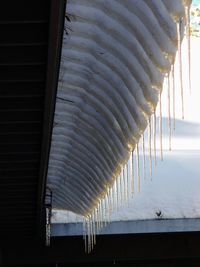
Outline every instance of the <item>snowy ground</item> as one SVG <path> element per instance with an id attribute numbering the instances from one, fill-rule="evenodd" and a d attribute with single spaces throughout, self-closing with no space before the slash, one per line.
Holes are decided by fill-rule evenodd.
<path id="1" fill-rule="evenodd" d="M 178 92 L 176 96 L 176 129 L 173 133 L 172 144 L 172 152 L 168 151 L 168 131 L 169 133 L 167 118 L 168 114 L 167 107 L 167 101 L 163 102 L 163 132 L 164 162 L 158 158 L 158 164 L 153 170 L 153 179 L 148 178 L 144 181 L 143 177 L 141 183 L 141 192 L 135 194 L 128 205 L 122 207 L 111 215 L 111 221 L 153 219 L 158 217 L 158 213 L 163 218 L 200 218 L 200 196 L 199 192 L 200 184 L 200 170 L 199 166 L 200 162 L 200 106 L 199 102 L 200 96 L 199 83 L 200 79 L 199 74 L 200 50 L 200 38 L 192 37 L 191 43 L 192 49 L 192 94 L 191 96 L 187 87 L 188 82 L 186 78 L 188 70 L 186 42 L 183 43 L 183 55 L 184 53 L 183 65 L 185 71 L 183 75 L 185 88 L 184 93 L 184 99 L 185 119 L 181 121 L 181 98 Z M 73 222 L 77 217 L 64 211 L 54 211 L 52 220 L 54 223 Z M 159 148 L 159 135 L 157 138 L 157 148 Z M 165 91 L 163 93 L 163 99 L 167 99 Z M 143 170 L 141 167 L 141 178 L 143 175 Z M 172 105 L 171 103 L 171 114 L 173 114 Z M 146 176 L 148 177 L 148 167 Z M 179 86 L 177 80 L 176 85 Z M 159 149 L 157 153 L 159 156 Z"/>

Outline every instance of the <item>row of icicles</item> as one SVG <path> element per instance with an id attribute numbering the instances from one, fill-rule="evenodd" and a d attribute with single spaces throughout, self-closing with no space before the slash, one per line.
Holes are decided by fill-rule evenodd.
<path id="1" fill-rule="evenodd" d="M 135 192 L 140 192 L 141 186 L 141 175 L 140 170 L 142 165 L 143 170 L 142 175 L 145 180 L 148 176 L 152 180 L 152 165 L 156 166 L 158 157 L 156 143 L 157 135 L 157 131 L 159 128 L 159 141 L 160 159 L 163 160 L 163 140 L 162 133 L 163 129 L 162 114 L 162 97 L 161 92 L 159 102 L 155 111 L 149 119 L 148 128 L 148 145 L 146 144 L 144 132 L 135 149 L 131 154 L 129 160 L 122 170 L 119 176 L 112 187 L 108 189 L 107 193 L 104 199 L 99 200 L 98 206 L 94 209 L 92 213 L 83 219 L 83 236 L 85 247 L 85 252 L 90 253 L 96 243 L 96 236 L 100 231 L 104 227 L 110 222 L 110 216 L 112 212 L 119 209 L 124 204 L 128 204 L 130 199 L 133 197 Z M 175 105 L 176 91 L 179 90 L 180 92 L 182 111 L 182 118 L 184 118 L 184 94 L 182 68 L 181 32 L 182 20 L 177 23 L 178 45 L 178 55 L 177 59 L 171 68 L 171 71 L 164 77 L 163 90 L 167 90 L 168 112 L 169 145 L 169 150 L 171 150 L 171 140 L 172 134 L 175 129 L 176 112 Z M 188 86 L 191 93 L 191 63 L 190 54 L 190 11 L 187 6 L 185 9 L 186 16 L 185 17 L 187 46 L 188 51 L 187 55 L 188 67 Z M 176 89 L 176 82 L 177 76 L 179 81 L 180 86 Z M 140 161 L 140 151 L 142 151 L 142 164 Z M 147 163 L 148 161 L 149 173 L 146 170 Z M 175 65 L 178 65 L 178 75 L 177 74 Z M 159 121 L 157 120 L 157 116 L 159 117 Z M 148 152 L 148 160 L 146 155 Z"/>

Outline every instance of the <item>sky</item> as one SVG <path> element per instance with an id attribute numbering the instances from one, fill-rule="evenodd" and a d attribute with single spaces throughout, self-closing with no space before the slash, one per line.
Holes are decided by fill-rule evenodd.
<path id="1" fill-rule="evenodd" d="M 200 5 L 200 0 L 193 0 L 192 3 L 192 5 L 196 5 L 194 6 L 199 5 Z"/>

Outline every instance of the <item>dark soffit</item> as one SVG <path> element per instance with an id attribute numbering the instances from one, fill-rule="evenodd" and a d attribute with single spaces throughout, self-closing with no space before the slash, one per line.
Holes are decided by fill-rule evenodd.
<path id="1" fill-rule="evenodd" d="M 55 95 L 57 84 L 57 76 L 59 65 L 59 55 L 61 47 L 62 31 L 64 18 L 65 0 L 39 0 L 31 1 L 20 0 L 18 1 L 3 1 L 0 5 L 0 123 L 0 243 L 16 238 L 35 238 L 40 230 L 44 225 L 44 221 L 40 221 L 42 216 L 41 212 L 43 204 L 45 191 L 45 172 L 47 163 L 51 132 L 51 126 L 54 109 Z"/>

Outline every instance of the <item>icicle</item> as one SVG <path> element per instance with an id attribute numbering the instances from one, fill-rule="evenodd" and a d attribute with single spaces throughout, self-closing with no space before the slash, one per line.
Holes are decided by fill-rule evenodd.
<path id="1" fill-rule="evenodd" d="M 154 139 L 153 137 L 154 143 L 154 161 L 156 167 L 157 162 L 156 147 L 156 132 L 157 128 L 156 121 L 156 112 L 154 109 L 154 116 L 153 114 L 154 122 Z"/>
<path id="2" fill-rule="evenodd" d="M 99 233 L 101 230 L 101 216 L 100 203 L 98 205 L 98 212 L 99 226 Z"/>
<path id="3" fill-rule="evenodd" d="M 111 190 L 112 200 L 112 209 L 113 207 L 112 212 L 116 211 L 115 210 L 115 196 L 114 183 Z"/>
<path id="4" fill-rule="evenodd" d="M 143 174 L 145 180 L 146 178 L 146 164 L 145 149 L 145 141 L 144 134 L 143 132 L 142 139 L 142 143 L 143 157 Z"/>
<path id="5" fill-rule="evenodd" d="M 129 205 L 129 166 L 127 162 L 126 167 L 126 188 L 127 202 Z"/>
<path id="6" fill-rule="evenodd" d="M 96 229 L 96 220 L 95 211 L 94 209 L 93 216 L 93 220 L 94 232 L 93 230 L 94 236 L 94 245 L 96 245 L 96 232 L 97 234 Z"/>
<path id="7" fill-rule="evenodd" d="M 89 215 L 89 233 L 90 239 L 90 243 L 89 248 L 90 246 L 89 254 L 92 250 L 93 242 L 92 238 L 92 234 L 91 223 L 91 219 Z"/>
<path id="8" fill-rule="evenodd" d="M 104 226 L 104 210 L 103 205 L 103 201 L 102 199 L 100 203 L 101 207 L 101 215 L 102 221 L 101 228 L 105 227 Z"/>
<path id="9" fill-rule="evenodd" d="M 116 209 L 115 195 L 116 192 L 115 187 L 115 183 L 113 183 L 112 188 L 112 195 L 113 207 L 113 211 L 117 210 Z"/>
<path id="10" fill-rule="evenodd" d="M 163 160 L 163 152 L 162 137 L 162 95 L 160 90 L 160 102 L 159 100 L 160 108 L 160 115 L 159 122 L 160 130 L 159 128 L 160 132 L 160 150 L 161 160 Z"/>
<path id="11" fill-rule="evenodd" d="M 97 236 L 98 233 L 98 221 L 97 208 L 96 208 L 94 212 L 95 220 L 95 232 Z"/>
<path id="12" fill-rule="evenodd" d="M 188 54 L 187 52 L 188 60 L 188 77 L 189 87 L 190 95 L 191 93 L 191 48 L 190 31 L 190 9 L 187 5 L 185 8 L 186 27 L 186 34 L 187 44 Z"/>
<path id="13" fill-rule="evenodd" d="M 150 177 L 152 180 L 152 157 L 151 144 L 151 140 L 152 142 L 151 137 L 152 139 L 151 130 L 151 116 L 149 119 L 149 155 L 150 169 Z"/>
<path id="14" fill-rule="evenodd" d="M 132 175 L 132 181 L 131 186 L 132 196 L 133 196 L 135 189 L 134 173 L 134 153 L 132 150 L 131 154 L 132 168 L 132 172 L 131 177 Z"/>
<path id="15" fill-rule="evenodd" d="M 117 209 L 118 211 L 119 207 L 119 177 L 117 177 L 116 182 L 116 201 L 117 203 L 116 202 Z"/>
<path id="16" fill-rule="evenodd" d="M 112 213 L 113 209 L 112 195 L 112 191 L 110 187 L 109 192 L 110 206 L 110 213 Z"/>
<path id="17" fill-rule="evenodd" d="M 113 211 L 113 190 L 114 189 L 110 188 L 110 195 L 111 209 L 111 214 Z"/>
<path id="18" fill-rule="evenodd" d="M 131 177 L 132 173 L 132 165 L 131 154 L 130 152 L 129 164 L 128 165 L 129 167 L 128 180 L 129 196 L 129 200 L 131 200 L 131 194 L 132 196 L 131 191 L 131 185 L 132 177 L 131 179 L 132 175 Z"/>
<path id="19" fill-rule="evenodd" d="M 120 190 L 121 200 L 120 198 L 121 202 L 121 207 L 123 203 L 123 172 L 122 174 L 123 170 L 122 169 L 120 176 Z"/>
<path id="20" fill-rule="evenodd" d="M 94 216 L 94 212 L 93 210 L 91 218 L 92 222 L 92 227 L 93 241 L 93 248 L 95 245 L 95 225 Z"/>
<path id="21" fill-rule="evenodd" d="M 181 20 L 177 23 L 177 27 L 178 43 L 178 47 L 179 63 L 179 70 L 180 84 L 181 94 L 182 110 L 182 119 L 184 119 L 184 102 L 183 85 L 182 68 L 182 58 L 181 41 Z"/>
<path id="22" fill-rule="evenodd" d="M 99 234 L 100 228 L 100 217 L 99 208 L 99 204 L 97 207 L 97 212 L 96 210 L 97 216 L 97 231 Z"/>
<path id="23" fill-rule="evenodd" d="M 129 174 L 128 169 L 128 162 L 126 165 L 126 193 L 127 203 L 129 203 L 129 190 L 128 177 L 128 172 Z"/>
<path id="24" fill-rule="evenodd" d="M 130 152 L 129 163 L 129 178 L 128 176 L 129 180 L 129 186 L 128 184 L 129 188 L 129 198 L 131 201 L 132 193 L 131 185 L 132 181 L 132 170 L 133 172 L 132 167 L 132 161 L 131 154 Z"/>
<path id="25" fill-rule="evenodd" d="M 103 205 L 102 201 L 103 202 L 101 199 L 100 203 L 101 217 L 101 228 L 103 228 L 104 220 L 103 206 Z"/>
<path id="26" fill-rule="evenodd" d="M 112 201 L 111 190 L 109 187 L 109 189 L 108 193 L 109 191 L 108 195 L 109 199 L 108 197 L 109 209 L 110 213 L 112 213 Z"/>
<path id="27" fill-rule="evenodd" d="M 90 219 L 88 216 L 88 253 L 90 253 L 91 249 L 91 232 L 90 223 Z"/>
<path id="28" fill-rule="evenodd" d="M 169 136 L 169 150 L 171 150 L 171 106 L 170 91 L 170 84 L 169 73 L 167 77 L 167 81 L 168 97 L 168 120 Z"/>
<path id="29" fill-rule="evenodd" d="M 104 199 L 102 199 L 101 202 L 102 216 L 102 227 L 106 226 L 105 225 L 105 214 L 104 203 Z"/>
<path id="30" fill-rule="evenodd" d="M 98 220 L 99 226 L 98 227 L 100 233 L 102 226 L 102 219 L 101 206 L 99 201 L 98 208 Z"/>
<path id="31" fill-rule="evenodd" d="M 87 220 L 87 234 L 88 240 L 87 238 L 88 242 L 87 247 L 88 245 L 87 253 L 89 254 L 91 249 L 91 245 L 90 234 L 89 219 L 88 217 Z"/>
<path id="32" fill-rule="evenodd" d="M 102 218 L 101 215 L 102 217 L 101 210 L 101 206 L 99 202 L 98 206 L 99 214 L 99 231 L 101 231 L 102 225 Z"/>
<path id="33" fill-rule="evenodd" d="M 108 222 L 110 222 L 110 213 L 109 200 L 109 196 L 107 192 L 106 196 L 107 210 L 107 214 Z"/>
<path id="34" fill-rule="evenodd" d="M 84 216 L 83 221 L 83 236 L 85 249 L 85 253 L 87 253 L 87 232 L 86 223 L 86 219 Z"/>
<path id="35" fill-rule="evenodd" d="M 175 114 L 175 80 L 174 69 L 174 65 L 173 63 L 171 71 L 172 79 L 172 85 L 173 99 L 173 130 L 175 130 L 176 115 Z"/>
<path id="36" fill-rule="evenodd" d="M 105 195 L 104 202 L 104 207 L 105 221 L 105 227 L 107 225 L 108 221 L 108 211 L 106 203 L 106 197 Z"/>
<path id="37" fill-rule="evenodd" d="M 92 221 L 92 217 L 90 214 L 90 229 L 91 243 L 91 249 L 90 253 L 92 251 L 94 246 L 93 241 L 93 230 Z"/>
<path id="38" fill-rule="evenodd" d="M 139 147 L 137 143 L 136 147 L 137 153 L 137 170 L 138 184 L 138 192 L 140 192 L 140 186 L 141 188 L 140 182 L 141 184 L 140 177 L 140 166 L 139 151 Z"/>
<path id="39" fill-rule="evenodd" d="M 99 229 L 98 220 L 98 206 L 97 206 L 95 211 L 96 223 L 96 229 L 97 235 L 99 233 Z"/>
<path id="40" fill-rule="evenodd" d="M 86 242 L 85 240 L 86 247 L 85 250 L 87 254 L 88 252 L 88 241 L 89 243 L 88 236 L 88 226 L 87 217 L 85 218 L 85 222 L 86 236 Z"/>
<path id="41" fill-rule="evenodd" d="M 128 181 L 128 161 L 126 164 L 126 169 L 125 167 L 126 173 L 126 192 L 127 202 L 127 206 L 129 203 L 129 194 Z"/>
<path id="42" fill-rule="evenodd" d="M 90 215 L 90 226 L 91 240 L 91 250 L 93 250 L 94 244 L 94 239 L 93 226 L 92 215 Z"/>
<path id="43" fill-rule="evenodd" d="M 109 217 L 111 212 L 111 207 L 110 194 L 110 190 L 108 190 L 107 195 L 108 207 Z"/>
<path id="44" fill-rule="evenodd" d="M 124 165 L 123 172 L 123 191 L 124 197 L 123 201 L 126 203 L 127 202 L 126 195 L 126 182 L 125 171 L 125 167 Z"/>
<path id="45" fill-rule="evenodd" d="M 129 181 L 129 185 L 131 185 L 132 178 L 131 180 L 133 170 L 132 166 L 133 168 L 132 163 L 132 153 L 131 151 L 129 162 L 130 160 L 130 172 L 129 173 L 130 177 L 129 175 L 130 180 Z"/>

